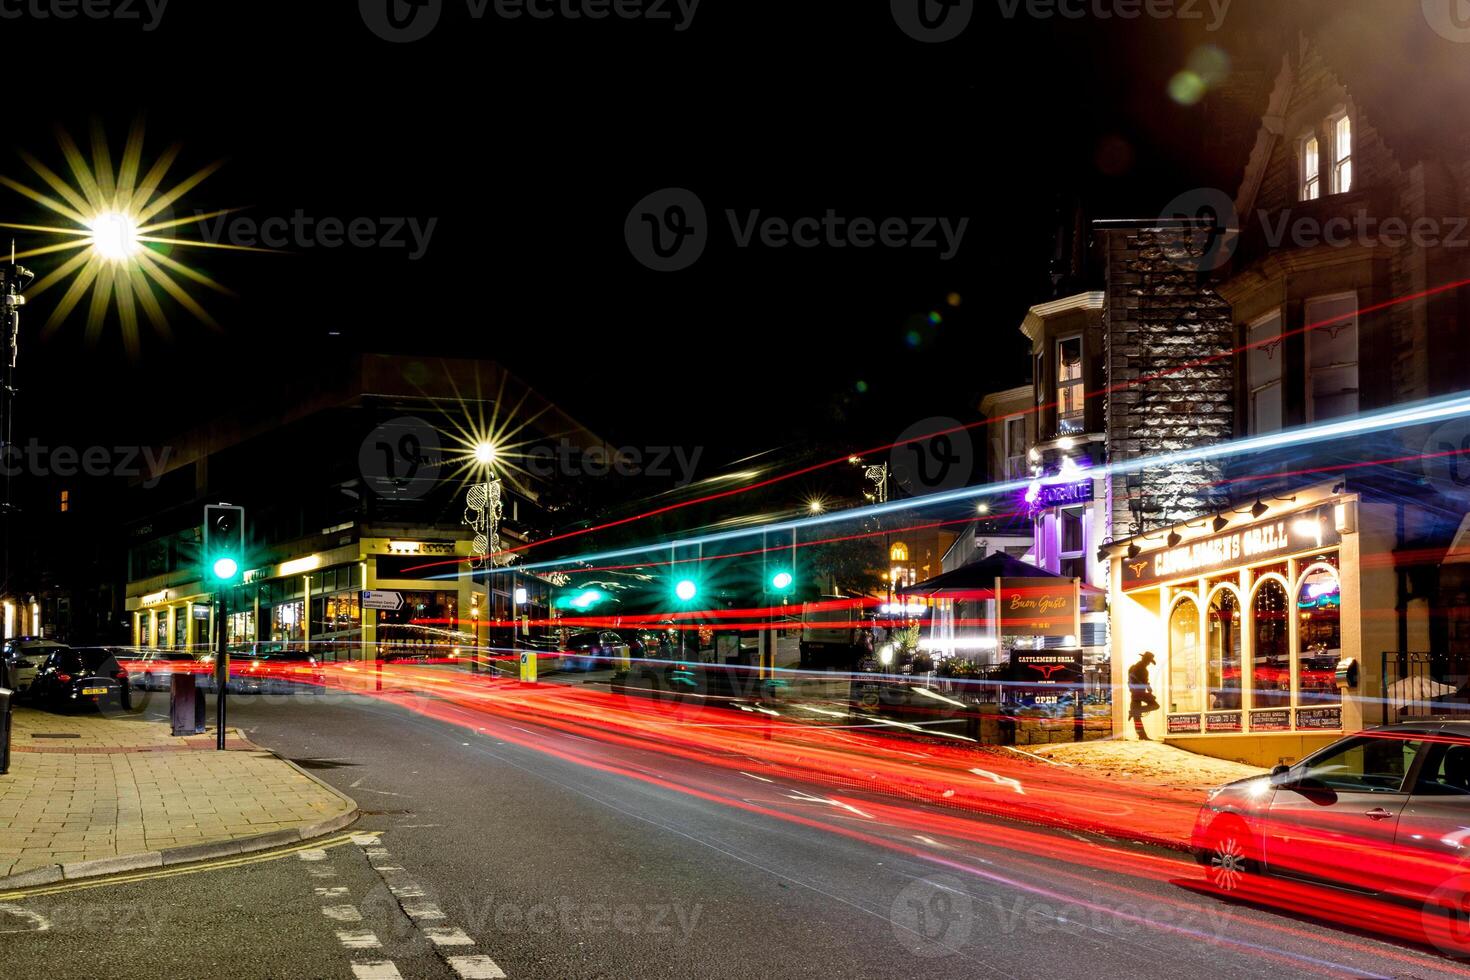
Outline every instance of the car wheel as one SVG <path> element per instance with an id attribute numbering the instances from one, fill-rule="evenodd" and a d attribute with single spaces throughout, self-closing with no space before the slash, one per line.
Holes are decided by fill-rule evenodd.
<path id="1" fill-rule="evenodd" d="M 1223 892 L 1235 892 L 1242 886 L 1246 876 L 1257 873 L 1258 864 L 1252 855 L 1253 850 L 1247 826 L 1239 817 L 1221 817 L 1211 829 L 1207 851 L 1205 855 L 1207 878 L 1211 885 Z"/>

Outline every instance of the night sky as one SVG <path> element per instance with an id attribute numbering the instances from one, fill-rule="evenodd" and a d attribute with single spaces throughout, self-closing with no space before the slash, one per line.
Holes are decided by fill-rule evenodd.
<path id="1" fill-rule="evenodd" d="M 34 297 L 25 322 L 18 427 L 54 439 L 160 440 L 215 408 L 259 396 L 281 375 L 307 373 L 350 350 L 494 358 L 521 374 L 602 436 L 625 443 L 706 445 L 711 462 L 801 439 L 837 440 L 844 448 L 885 441 L 930 415 L 973 418 L 980 394 L 1028 380 L 1019 322 L 1030 304 L 1048 298 L 1047 266 L 1058 210 L 1083 200 L 1093 216 L 1150 216 L 1180 190 L 1219 181 L 1232 191 L 1244 158 L 1220 158 L 1209 138 L 1215 95 L 1187 108 L 1170 100 L 1166 84 L 1202 43 L 1229 54 L 1233 71 L 1274 73 L 1287 20 L 1315 7 L 1236 0 L 1221 30 L 1209 32 L 1210 6 L 1194 21 L 1006 18 L 996 0 L 978 3 L 966 33 L 948 44 L 918 44 L 898 30 L 886 4 L 702 2 L 687 31 L 666 22 L 471 19 L 456 0 L 427 40 L 393 45 L 369 33 L 354 3 L 172 2 L 154 31 L 123 21 L 4 21 L 9 88 L 4 141 L 62 169 L 52 127 L 63 125 L 85 145 L 93 118 L 106 126 L 116 155 L 135 114 L 147 116 L 146 167 L 168 143 L 181 143 L 175 178 L 222 158 L 227 164 L 180 200 L 174 215 L 245 205 L 247 217 L 438 219 L 423 258 L 410 261 L 407 248 L 297 248 L 285 255 L 188 251 L 174 254 L 238 292 L 234 299 L 190 288 L 225 329 L 216 335 L 171 304 L 172 339 L 144 330 L 141 357 L 127 358 L 112 315 L 100 340 L 88 345 L 80 311 L 46 341 L 37 332 L 63 290 Z M 725 209 L 782 216 L 970 218 L 958 254 L 943 262 L 935 250 L 735 248 Z M 624 218 L 643 195 L 670 185 L 693 189 L 710 212 L 711 243 L 693 268 L 658 274 L 634 261 L 623 239 Z M 6 221 L 46 221 L 43 211 L 0 188 Z M 0 173 L 41 186 L 17 155 L 4 152 Z M 1391 4 L 1369 0 L 1328 6 L 1332 17 Z M 44 275 L 58 260 L 40 256 L 29 264 Z M 19 232 L 22 249 L 53 240 Z"/>

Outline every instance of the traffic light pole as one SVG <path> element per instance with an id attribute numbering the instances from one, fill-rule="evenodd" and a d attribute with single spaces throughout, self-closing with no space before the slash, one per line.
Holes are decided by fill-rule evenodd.
<path id="1" fill-rule="evenodd" d="M 228 659 L 226 648 L 226 612 L 225 589 L 222 585 L 218 591 L 216 619 L 216 645 L 215 672 L 217 695 L 217 750 L 225 751 L 227 713 Z"/>

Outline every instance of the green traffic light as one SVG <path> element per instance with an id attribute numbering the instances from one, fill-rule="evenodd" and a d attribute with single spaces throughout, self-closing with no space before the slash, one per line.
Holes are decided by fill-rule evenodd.
<path id="1" fill-rule="evenodd" d="M 698 592 L 697 585 L 691 580 L 686 579 L 678 582 L 675 588 L 675 595 L 680 601 L 687 602 L 695 598 Z"/>
<path id="2" fill-rule="evenodd" d="M 235 559 L 225 556 L 215 560 L 212 567 L 213 573 L 216 578 L 225 581 L 232 579 L 238 573 L 238 564 Z"/>
<path id="3" fill-rule="evenodd" d="M 786 571 L 780 571 L 773 576 L 771 580 L 771 584 L 774 589 L 778 591 L 784 591 L 791 587 L 794 581 L 791 573 Z"/>

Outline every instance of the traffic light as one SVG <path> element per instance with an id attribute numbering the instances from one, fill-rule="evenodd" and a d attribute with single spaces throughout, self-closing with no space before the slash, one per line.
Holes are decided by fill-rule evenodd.
<path id="1" fill-rule="evenodd" d="M 692 579 L 682 579 L 675 586 L 674 593 L 677 599 L 682 602 L 688 602 L 693 600 L 698 594 L 698 586 Z"/>
<path id="2" fill-rule="evenodd" d="M 771 591 L 777 593 L 784 593 L 789 592 L 794 584 L 794 578 L 791 572 L 783 569 L 775 572 L 770 578 L 770 583 Z"/>
<path id="3" fill-rule="evenodd" d="M 242 507 L 222 503 L 205 505 L 204 516 L 203 566 L 206 578 L 221 584 L 233 584 L 239 576 L 244 558 L 244 511 Z"/>

